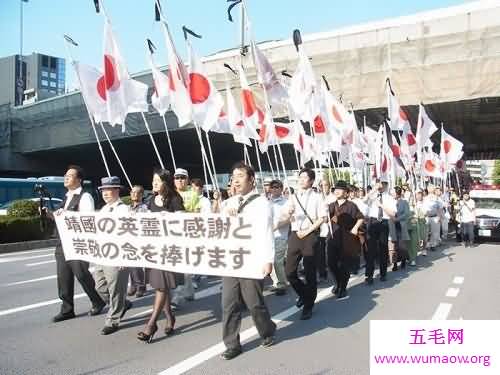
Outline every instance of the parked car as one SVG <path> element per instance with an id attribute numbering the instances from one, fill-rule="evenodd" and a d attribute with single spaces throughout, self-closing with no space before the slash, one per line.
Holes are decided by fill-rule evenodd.
<path id="1" fill-rule="evenodd" d="M 500 190 L 496 189 L 492 189 L 489 185 L 481 189 L 477 187 L 470 191 L 470 196 L 472 200 L 474 200 L 476 208 L 476 234 L 479 238 L 500 239 Z"/>
<path id="2" fill-rule="evenodd" d="M 56 210 L 60 208 L 62 204 L 62 199 L 56 198 L 52 198 L 51 200 L 52 204 L 49 202 L 50 198 L 43 198 L 44 200 L 44 204 L 45 206 L 50 208 Z M 0 215 L 7 215 L 7 212 L 9 208 L 13 203 L 17 201 L 18 200 L 13 200 L 0 205 Z M 39 202 L 39 198 L 34 197 L 36 198 L 29 198 L 28 200 Z"/>

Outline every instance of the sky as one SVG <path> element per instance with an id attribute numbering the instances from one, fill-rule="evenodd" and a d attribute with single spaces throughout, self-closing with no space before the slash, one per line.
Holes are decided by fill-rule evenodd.
<path id="1" fill-rule="evenodd" d="M 274 40 L 289 38 L 295 28 L 299 28 L 303 34 L 328 31 L 342 27 L 411 14 L 423 11 L 461 4 L 468 2 L 463 0 L 353 0 L 349 1 L 327 0 L 246 0 L 247 7 L 257 41 Z M 29 0 L 23 3 L 23 55 L 37 52 L 60 57 L 67 57 L 62 34 L 68 34 L 80 45 L 74 52 L 77 59 L 100 68 L 102 51 L 103 15 L 96 14 L 92 0 Z M 162 5 L 179 51 L 185 51 L 182 33 L 183 24 L 202 35 L 203 39 L 193 42 L 199 55 L 205 56 L 223 50 L 236 47 L 239 43 L 238 8 L 232 11 L 237 22 L 231 24 L 227 19 L 227 0 L 161 0 Z M 158 48 L 156 60 L 159 65 L 166 65 L 166 53 L 159 23 L 154 22 L 154 0 L 103 0 L 107 13 L 111 20 L 122 54 L 127 62 L 128 70 L 132 73 L 147 69 L 145 39 L 150 38 Z M 20 0 L 0 0 L 0 57 L 20 53 Z M 68 67 L 66 80 L 69 87 L 74 87 L 75 81 L 74 72 Z"/>

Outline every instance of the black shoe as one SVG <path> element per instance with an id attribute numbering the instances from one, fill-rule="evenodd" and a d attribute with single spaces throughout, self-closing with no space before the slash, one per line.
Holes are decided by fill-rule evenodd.
<path id="1" fill-rule="evenodd" d="M 88 314 L 90 316 L 95 316 L 100 314 L 104 308 L 105 308 L 106 304 L 103 304 L 99 306 L 93 306 L 90 310 Z"/>
<path id="2" fill-rule="evenodd" d="M 136 294 L 137 290 L 137 288 L 135 287 L 130 287 L 127 292 L 128 297 L 129 296 L 132 296 Z"/>
<path id="3" fill-rule="evenodd" d="M 128 300 L 125 301 L 125 306 L 120 316 L 120 319 L 122 319 L 127 311 L 131 308 L 132 308 L 133 304 Z"/>
<path id="4" fill-rule="evenodd" d="M 266 348 L 272 346 L 274 344 L 275 340 L 274 341 L 274 336 L 271 336 L 264 338 L 261 343 L 261 346 Z"/>
<path id="5" fill-rule="evenodd" d="M 119 325 L 117 324 L 113 324 L 115 325 L 108 326 L 104 326 L 102 330 L 101 331 L 101 335 L 108 335 L 113 333 L 119 330 Z"/>
<path id="6" fill-rule="evenodd" d="M 333 287 L 331 291 L 332 294 L 337 295 L 338 295 L 338 294 L 340 290 L 341 289 L 337 286 L 335 287 Z"/>
<path id="7" fill-rule="evenodd" d="M 341 289 L 343 290 L 340 290 L 337 296 L 337 299 L 342 299 L 347 297 L 347 293 L 346 289 Z"/>
<path id="8" fill-rule="evenodd" d="M 309 309 L 304 308 L 301 315 L 300 320 L 307 320 L 311 319 L 312 315 L 312 308 L 307 308 Z"/>
<path id="9" fill-rule="evenodd" d="M 145 293 L 145 290 L 140 288 L 139 288 L 136 293 L 135 295 L 137 299 L 138 298 L 143 297 Z"/>
<path id="10" fill-rule="evenodd" d="M 282 296 L 286 294 L 287 292 L 286 288 L 277 288 L 273 291 L 274 293 L 274 294 L 278 296 Z"/>
<path id="11" fill-rule="evenodd" d="M 52 321 L 55 323 L 70 319 L 75 318 L 75 316 L 74 312 L 69 312 L 71 313 L 60 313 L 53 317 Z"/>
<path id="12" fill-rule="evenodd" d="M 233 348 L 227 349 L 221 354 L 221 358 L 225 360 L 231 360 L 233 359 L 242 353 L 242 351 L 241 347 L 237 347 L 239 348 Z"/>
<path id="13" fill-rule="evenodd" d="M 396 264 L 395 262 L 392 268 L 393 273 L 394 272 L 398 270 L 397 262 Z"/>
<path id="14" fill-rule="evenodd" d="M 430 250 L 430 251 L 435 252 L 436 250 L 436 248 L 435 247 L 431 247 Z"/>
<path id="15" fill-rule="evenodd" d="M 137 335 L 137 339 L 141 341 L 145 342 L 149 344 L 152 342 L 154 336 L 158 329 L 158 327 L 155 323 L 154 326 L 152 326 L 149 334 L 146 334 L 144 331 L 140 331 Z"/>
<path id="16" fill-rule="evenodd" d="M 367 285 L 372 285 L 374 282 L 373 277 L 367 277 L 366 276 L 365 281 Z"/>
<path id="17" fill-rule="evenodd" d="M 304 302 L 302 298 L 303 297 L 298 297 L 296 300 L 296 306 L 297 308 L 301 308 L 304 304 Z"/>
<path id="18" fill-rule="evenodd" d="M 385 282 L 386 280 L 386 275 L 382 275 L 381 277 L 380 275 L 380 281 Z"/>
<path id="19" fill-rule="evenodd" d="M 403 260 L 401 264 L 401 269 L 405 269 L 406 267 L 406 263 L 407 265 L 406 260 Z"/>

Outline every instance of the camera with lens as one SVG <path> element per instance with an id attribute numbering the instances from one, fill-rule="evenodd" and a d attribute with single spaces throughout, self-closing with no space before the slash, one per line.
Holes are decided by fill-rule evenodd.
<path id="1" fill-rule="evenodd" d="M 44 197 L 50 197 L 50 193 L 49 193 L 47 188 L 42 184 L 35 184 L 33 190 L 33 192 L 38 194 L 39 196 Z"/>
<path id="2" fill-rule="evenodd" d="M 52 211 L 54 210 L 50 193 L 47 188 L 42 184 L 38 183 L 34 185 L 33 190 L 34 193 L 38 194 L 39 198 L 40 218 L 40 228 L 42 232 L 44 232 L 49 229 L 49 225 L 47 221 L 47 213 L 46 208 Z M 46 207 L 46 197 L 48 200 L 50 207 Z"/>

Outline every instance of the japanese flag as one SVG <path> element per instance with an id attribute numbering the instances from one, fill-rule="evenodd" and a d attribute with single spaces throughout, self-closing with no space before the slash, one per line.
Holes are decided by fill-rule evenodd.
<path id="1" fill-rule="evenodd" d="M 435 124 L 429 117 L 424 107 L 421 103 L 419 106 L 419 113 L 417 125 L 416 139 L 417 151 L 418 154 L 424 147 L 428 147 L 431 142 L 430 139 L 432 135 L 437 129 Z"/>
<path id="2" fill-rule="evenodd" d="M 151 54 L 148 49 L 147 58 L 152 71 L 152 75 L 154 88 L 151 98 L 152 105 L 161 116 L 164 116 L 168 110 L 170 106 L 169 81 L 167 75 L 163 73 L 157 68 L 152 54 Z"/>
<path id="3" fill-rule="evenodd" d="M 96 122 L 108 122 L 106 106 L 106 102 L 99 93 L 97 88 L 98 82 L 104 74 L 97 69 L 91 66 L 76 61 L 72 63 L 79 79 L 81 87 L 80 87 L 83 98 L 89 112 Z"/>
<path id="4" fill-rule="evenodd" d="M 307 115 L 306 111 L 310 108 L 310 103 L 313 98 L 313 93 L 316 88 L 316 83 L 312 66 L 308 57 L 300 44 L 299 49 L 299 61 L 295 72 L 290 82 L 289 93 L 289 101 L 292 108 L 296 115 L 302 120 L 309 121 L 309 119 L 303 117 Z"/>
<path id="5" fill-rule="evenodd" d="M 216 124 L 223 106 L 223 101 L 222 97 L 208 77 L 202 63 L 194 51 L 191 44 L 187 41 L 190 60 L 189 90 L 193 111 L 193 118 L 206 132 L 216 125 Z"/>
<path id="6" fill-rule="evenodd" d="M 441 161 L 438 155 L 431 151 L 427 151 L 422 154 L 421 172 L 423 176 L 433 177 L 438 178 L 443 178 L 444 169 L 442 165 Z"/>
<path id="7" fill-rule="evenodd" d="M 463 143 L 459 141 L 444 131 L 444 128 L 441 128 L 441 140 L 440 155 L 441 159 L 444 164 L 445 171 L 449 171 L 453 165 L 454 165 L 460 160 L 463 155 Z"/>
<path id="8" fill-rule="evenodd" d="M 226 89 L 227 111 L 227 118 L 231 132 L 236 140 L 240 140 L 248 138 L 259 139 L 259 136 L 255 128 L 246 124 L 238 110 L 236 106 L 235 100 L 229 87 L 228 83 L 226 81 Z"/>
<path id="9" fill-rule="evenodd" d="M 391 130 L 396 131 L 400 131 L 404 129 L 407 124 L 409 127 L 409 120 L 407 115 L 405 111 L 401 108 L 397 99 L 388 82 L 386 86 L 387 91 L 388 103 L 388 112 L 389 122 Z"/>
<path id="10" fill-rule="evenodd" d="M 148 112 L 147 96 L 148 86 L 135 80 L 131 79 L 114 37 L 109 19 L 105 18 L 104 31 L 103 57 L 104 63 L 104 75 L 100 77 L 97 83 L 97 89 L 99 96 L 106 102 L 106 120 L 113 126 L 117 124 L 121 124 L 123 129 L 126 115 L 133 112 Z"/>

